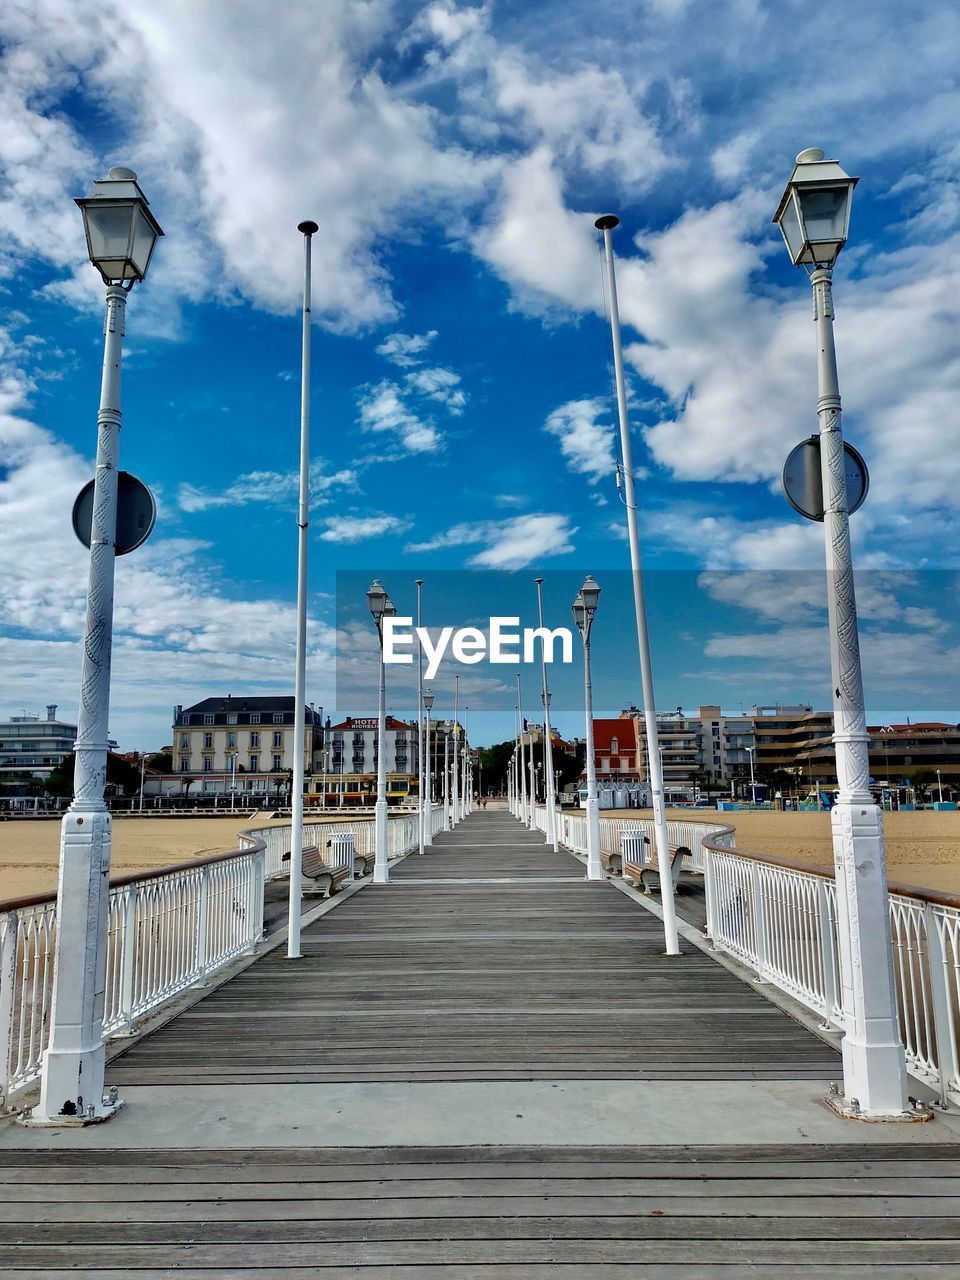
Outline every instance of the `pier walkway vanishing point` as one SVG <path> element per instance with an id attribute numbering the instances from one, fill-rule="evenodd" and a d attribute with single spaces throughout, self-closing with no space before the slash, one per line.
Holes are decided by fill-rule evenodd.
<path id="1" fill-rule="evenodd" d="M 304 930 L 301 960 L 274 949 L 112 1062 L 106 1080 L 119 1086 L 127 1107 L 110 1123 L 69 1132 L 0 1125 L 0 1269 L 14 1277 L 203 1277 L 207 1280 L 397 1279 L 520 1280 L 640 1277 L 960 1277 L 960 1125 L 952 1114 L 923 1125 L 880 1125 L 838 1120 L 821 1101 L 840 1068 L 836 1051 L 685 936 L 680 957 L 664 956 L 661 923 L 635 892 L 613 883 L 589 884 L 577 857 L 551 849 L 502 810 L 472 814 L 427 851 L 394 864 L 389 885 L 362 884 Z"/>

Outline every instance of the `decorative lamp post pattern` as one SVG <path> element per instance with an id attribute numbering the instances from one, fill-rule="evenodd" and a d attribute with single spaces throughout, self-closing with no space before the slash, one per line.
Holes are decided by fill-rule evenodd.
<path id="1" fill-rule="evenodd" d="M 418 579 L 415 584 L 417 589 L 417 626 L 418 630 L 417 671 L 418 708 L 417 721 L 418 763 L 418 854 L 423 856 L 426 838 L 424 754 L 423 651 L 422 641 L 419 637 L 419 629 L 422 625 L 422 604 L 423 580 Z"/>
<path id="2" fill-rule="evenodd" d="M 844 1036 L 841 1044 L 845 1095 L 834 1102 L 839 1110 L 872 1118 L 895 1118 L 906 1114 L 906 1081 L 904 1051 L 900 1041 L 892 952 L 882 814 L 869 789 L 869 761 L 849 524 L 849 505 L 833 325 L 832 268 L 847 239 L 854 179 L 816 147 L 801 152 L 773 220 L 781 230 L 792 261 L 808 270 L 812 288 L 818 344 L 818 415 L 833 699 L 834 735 L 839 792 L 831 813 L 835 867 Z"/>
<path id="3" fill-rule="evenodd" d="M 451 826 L 450 791 L 450 763 L 449 754 L 450 738 L 449 729 L 445 728 L 443 732 L 444 739 L 443 794 L 444 830 L 449 830 Z"/>
<path id="4" fill-rule="evenodd" d="M 433 811 L 432 788 L 432 754 L 431 731 L 431 713 L 434 701 L 434 693 L 428 688 L 423 691 L 423 704 L 426 718 L 425 725 L 426 749 L 424 767 L 424 802 L 425 806 L 424 829 L 424 845 L 429 848 L 432 844 L 432 815 Z"/>
<path id="5" fill-rule="evenodd" d="M 597 611 L 601 589 L 592 576 L 588 574 L 572 606 L 573 617 L 583 641 L 586 748 L 587 796 L 586 805 L 587 845 L 587 879 L 592 880 L 604 880 L 600 853 L 599 807 L 594 744 L 592 685 L 590 655 L 590 638 L 593 620 Z"/>
<path id="6" fill-rule="evenodd" d="M 453 737 L 452 750 L 451 801 L 451 827 L 455 827 L 460 819 L 459 802 L 459 761 L 458 754 L 459 742 L 459 675 L 455 675 L 455 698 L 454 721 L 452 728 Z"/>
<path id="7" fill-rule="evenodd" d="M 379 647 L 378 729 L 377 738 L 377 789 L 375 807 L 375 856 L 373 880 L 375 884 L 387 884 L 389 879 L 387 836 L 386 755 L 386 719 L 385 670 L 382 621 L 384 617 L 396 616 L 396 610 L 380 580 L 374 580 L 366 594 L 369 608 L 377 628 Z"/>
<path id="8" fill-rule="evenodd" d="M 122 343 L 127 292 L 146 275 L 157 240 L 163 235 L 132 170 L 112 167 L 106 180 L 96 181 L 89 196 L 76 201 L 83 214 L 88 254 L 106 284 L 105 336 L 90 540 L 90 563 L 84 637 L 73 800 L 62 821 L 57 906 L 57 926 L 49 1040 L 42 1067 L 40 1100 L 33 1121 L 43 1125 L 105 1120 L 123 1104 L 103 1097 L 105 1048 L 102 1030 L 106 976 L 106 935 L 112 827 L 105 801 L 117 525 Z"/>
<path id="9" fill-rule="evenodd" d="M 521 673 L 517 672 L 518 717 L 519 721 L 518 730 L 520 797 L 520 817 L 522 822 L 532 829 L 533 825 L 533 811 L 534 805 L 532 785 L 532 740 L 530 744 L 530 783 L 528 792 L 527 774 L 525 764 L 524 739 L 524 726 Z"/>

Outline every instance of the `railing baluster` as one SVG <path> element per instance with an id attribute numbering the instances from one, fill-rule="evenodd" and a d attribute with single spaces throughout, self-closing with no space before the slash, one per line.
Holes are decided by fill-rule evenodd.
<path id="1" fill-rule="evenodd" d="M 0 1111 L 2 1109 L 9 1091 L 13 1068 L 12 1060 L 15 994 L 16 984 L 16 965 L 18 946 L 19 916 L 11 912 L 0 915 Z"/>
<path id="2" fill-rule="evenodd" d="M 945 945 L 945 929 L 941 932 L 943 912 L 930 902 L 924 905 L 924 921 L 935 1039 L 938 1082 L 941 1106 L 946 1110 L 951 1080 L 960 1080 L 960 1065 L 955 1028 L 951 1014 L 951 1003 L 948 979 L 948 963 Z"/>

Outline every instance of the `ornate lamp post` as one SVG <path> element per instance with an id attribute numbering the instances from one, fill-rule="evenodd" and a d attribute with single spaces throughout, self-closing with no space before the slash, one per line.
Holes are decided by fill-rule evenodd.
<path id="1" fill-rule="evenodd" d="M 425 735 L 425 758 L 423 769 L 425 782 L 423 803 L 425 807 L 424 812 L 424 845 L 429 848 L 432 844 L 432 814 L 433 810 L 432 787 L 432 770 L 431 713 L 434 700 L 434 693 L 428 688 L 423 691 L 423 704 L 426 716 Z"/>
<path id="2" fill-rule="evenodd" d="M 882 813 L 868 790 L 869 764 L 849 523 L 849 502 L 833 324 L 832 267 L 847 238 L 853 188 L 858 181 L 814 147 L 800 153 L 773 220 L 781 230 L 793 263 L 807 269 L 812 285 L 818 349 L 818 398 L 820 470 L 825 541 L 836 764 L 840 789 L 832 813 L 844 1034 L 842 1045 L 844 1098 L 837 1100 L 839 1109 L 873 1118 L 894 1118 L 906 1114 L 905 1060 L 900 1040 L 892 954 Z"/>
<path id="3" fill-rule="evenodd" d="M 594 744 L 592 687 L 590 657 L 590 633 L 599 602 L 600 588 L 591 575 L 587 576 L 572 606 L 573 617 L 583 639 L 586 736 L 587 795 L 586 808 L 587 836 L 587 879 L 600 880 L 604 879 L 600 853 L 598 796 Z"/>
<path id="4" fill-rule="evenodd" d="M 385 668 L 383 642 L 383 618 L 396 616 L 396 609 L 390 600 L 382 583 L 375 579 L 366 593 L 369 608 L 377 628 L 379 644 L 379 674 L 377 758 L 377 792 L 375 806 L 375 856 L 373 880 L 375 884 L 386 884 L 389 880 L 387 841 L 386 750 Z"/>
<path id="5" fill-rule="evenodd" d="M 57 925 L 49 1045 L 43 1060 L 40 1100 L 34 1123 L 48 1124 L 79 1123 L 108 1119 L 122 1103 L 103 1099 L 105 1052 L 102 1030 L 106 975 L 106 931 L 111 853 L 111 819 L 104 800 L 107 757 L 114 586 L 118 511 L 118 460 L 121 419 L 120 381 L 126 293 L 146 275 L 158 237 L 163 235 L 132 170 L 113 167 L 106 179 L 95 182 L 89 196 L 76 201 L 83 215 L 89 257 L 106 284 L 105 338 L 90 542 L 90 562 L 75 762 L 74 798 L 62 821 L 57 909 Z"/>

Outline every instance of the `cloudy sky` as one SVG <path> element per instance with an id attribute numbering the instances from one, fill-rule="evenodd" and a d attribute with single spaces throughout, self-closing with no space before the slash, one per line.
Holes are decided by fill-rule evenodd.
<path id="1" fill-rule="evenodd" d="M 155 490 L 160 518 L 150 543 L 118 564 L 112 731 L 126 748 L 168 742 L 171 706 L 212 694 L 292 691 L 299 405 L 300 220 L 316 220 L 310 700 L 333 708 L 336 575 L 381 575 L 401 606 L 412 606 L 414 577 L 426 578 L 428 610 L 431 572 L 503 570 L 524 584 L 532 624 L 535 573 L 548 573 L 548 614 L 565 622 L 569 584 L 585 571 L 608 575 L 607 633 L 598 625 L 599 709 L 613 712 L 639 695 L 629 617 L 614 587 L 628 559 L 617 489 L 607 329 L 594 217 L 611 209 L 623 218 L 615 237 L 646 563 L 652 570 L 658 703 L 828 700 L 822 596 L 805 571 L 822 563 L 822 530 L 788 509 L 777 481 L 786 452 L 815 428 L 815 344 L 806 278 L 791 267 L 770 218 L 797 151 L 818 144 L 861 179 L 835 290 L 846 433 L 871 466 L 870 498 L 854 519 L 871 718 L 929 714 L 960 720 L 958 513 L 960 509 L 960 143 L 960 16 L 939 3 L 709 0 L 388 3 L 269 5 L 263 0 L 7 0 L 0 15 L 0 601 L 0 712 L 76 707 L 86 562 L 68 527 L 73 496 L 92 473 L 101 344 L 102 285 L 86 258 L 76 197 L 115 163 L 134 167 L 166 235 L 127 310 L 121 463 Z M 477 721 L 477 737 L 506 736 L 510 709 Z M 475 706 L 494 706 L 497 680 L 473 677 Z M 401 682 L 390 697 L 396 714 L 410 710 Z"/>

